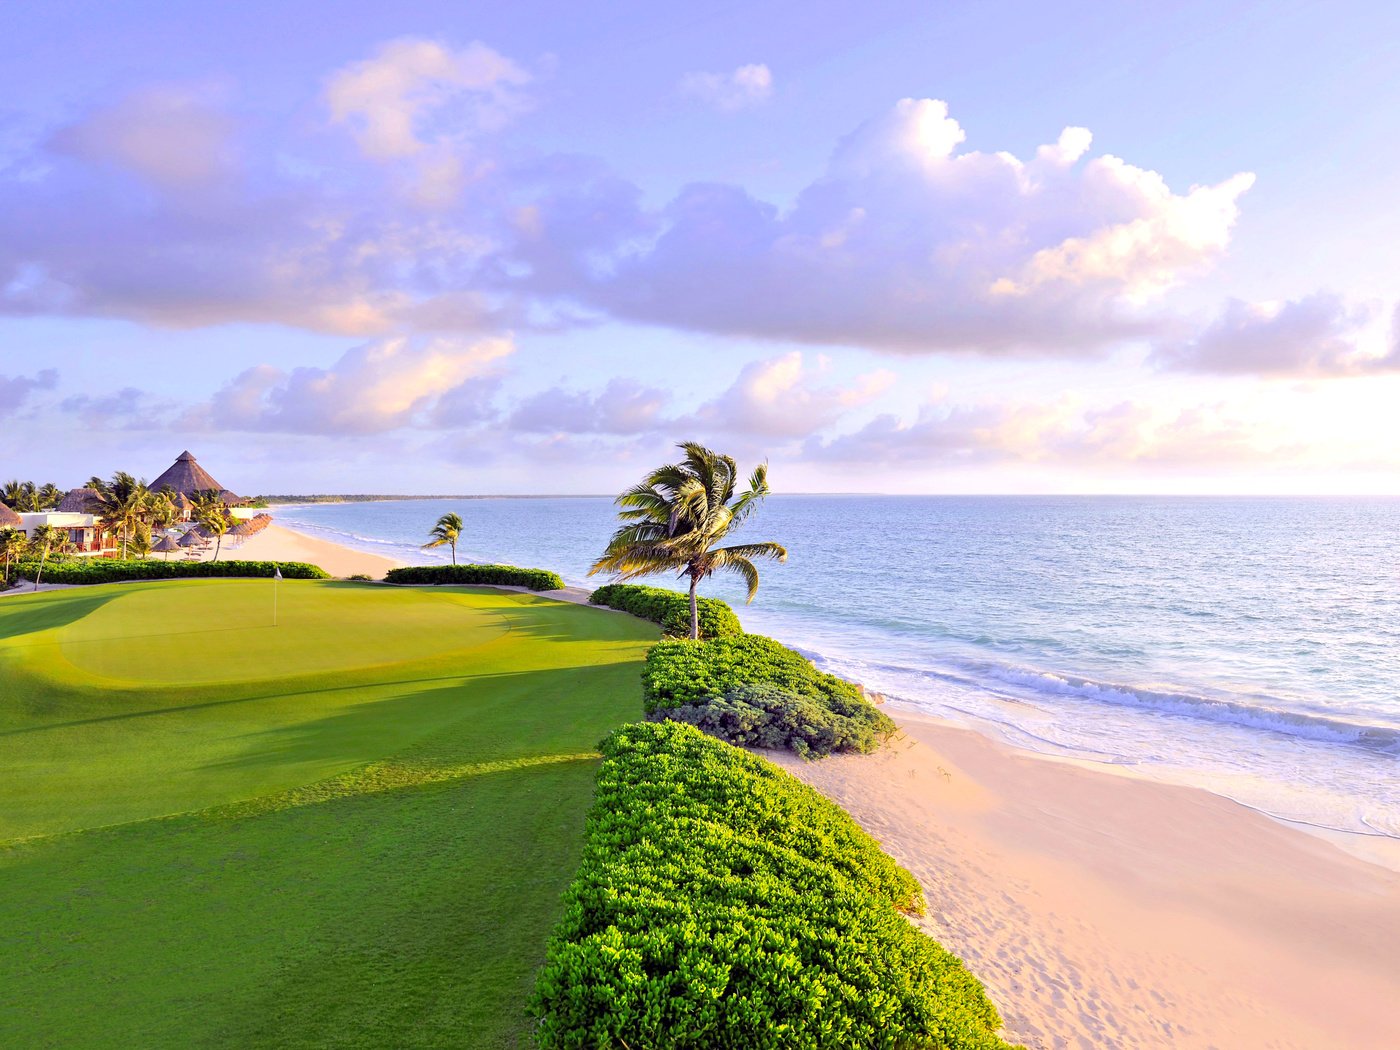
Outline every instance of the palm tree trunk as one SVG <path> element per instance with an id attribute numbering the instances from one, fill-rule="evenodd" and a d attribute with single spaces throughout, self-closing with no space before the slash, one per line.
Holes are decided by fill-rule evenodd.
<path id="1" fill-rule="evenodd" d="M 456 542 L 454 539 L 451 544 L 452 563 L 454 566 L 457 564 L 456 559 Z"/>
<path id="2" fill-rule="evenodd" d="M 222 540 L 222 532 L 218 536 L 216 544 L 216 552 L 214 560 L 212 561 L 217 562 L 220 556 Z"/>
<path id="3" fill-rule="evenodd" d="M 689 637 L 693 640 L 698 640 L 698 603 L 697 599 L 698 575 L 691 571 L 690 576 L 689 600 L 690 622 L 690 630 Z"/>
<path id="4" fill-rule="evenodd" d="M 121 540 L 121 560 L 126 560 L 127 548 L 127 526 L 125 522 L 122 523 Z"/>

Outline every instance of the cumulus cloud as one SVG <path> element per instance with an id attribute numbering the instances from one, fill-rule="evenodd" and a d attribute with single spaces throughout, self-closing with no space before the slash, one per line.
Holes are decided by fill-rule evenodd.
<path id="1" fill-rule="evenodd" d="M 773 85 L 772 73 L 765 64 L 746 64 L 728 73 L 692 72 L 682 78 L 679 88 L 683 95 L 703 102 L 723 111 L 731 112 L 761 104 L 771 97 Z"/>
<path id="2" fill-rule="evenodd" d="M 586 243 L 560 248 L 546 237 L 522 241 L 519 252 L 531 269 L 550 275 L 550 287 L 622 317 L 686 328 L 827 344 L 852 344 L 909 352 L 960 350 L 999 352 L 1027 349 L 1072 354 L 1091 353 L 1118 340 L 1157 331 L 1161 321 L 1142 308 L 1168 287 L 1203 269 L 1225 249 L 1251 174 L 1176 194 L 1159 175 L 1107 154 L 1084 161 L 1092 139 L 1083 128 L 1069 128 L 1027 162 L 1006 153 L 958 152 L 966 134 L 942 101 L 905 99 L 891 111 L 859 128 L 838 146 L 826 171 L 786 211 L 727 184 L 691 185 L 657 215 L 619 215 L 617 237 L 595 228 Z M 585 185 L 535 205 L 535 228 L 545 232 L 583 210 L 595 189 Z M 640 241 L 635 232 L 650 225 L 656 231 Z"/>
<path id="3" fill-rule="evenodd" d="M 124 387 L 114 392 L 98 395 L 80 394 L 64 398 L 58 405 L 59 409 L 77 418 L 85 428 L 97 430 L 147 430 L 164 429 L 177 410 L 172 402 L 152 398 L 147 392 L 135 387 Z"/>
<path id="4" fill-rule="evenodd" d="M 1305 376 L 1346 376 L 1400 369 L 1400 312 L 1396 324 L 1397 345 L 1382 357 L 1365 351 L 1360 345 L 1363 333 L 1373 316 L 1370 307 L 1353 304 L 1336 294 L 1324 292 L 1286 302 L 1251 303 L 1230 298 L 1216 320 L 1187 340 L 1161 343 L 1154 352 L 1154 360 L 1164 368 L 1206 373 Z"/>
<path id="5" fill-rule="evenodd" d="M 526 398 L 519 403 L 508 419 L 508 425 L 515 430 L 532 433 L 555 434 L 633 434 L 655 430 L 664 424 L 661 412 L 669 398 L 666 392 L 623 378 L 614 378 L 597 394 L 554 387 Z"/>
<path id="6" fill-rule="evenodd" d="M 1110 406 L 1086 408 L 1067 400 L 1043 404 L 928 405 L 912 423 L 884 413 L 855 432 L 831 438 L 812 437 L 804 447 L 804 456 L 810 460 L 855 464 L 940 464 L 949 466 L 1004 463 L 1033 463 L 1166 466 L 1258 461 L 1297 451 L 1275 436 L 1235 415 L 1226 405 L 1208 405 L 1169 410 L 1129 401 Z"/>
<path id="7" fill-rule="evenodd" d="M 348 65 L 329 76 L 324 93 L 333 123 L 348 127 L 364 155 L 378 161 L 412 160 L 412 196 L 421 204 L 441 206 L 453 203 L 467 182 L 489 170 L 489 161 L 471 157 L 470 143 L 479 133 L 497 130 L 527 105 L 522 89 L 531 78 L 519 65 L 478 41 L 454 50 L 439 42 L 420 38 L 404 38 L 383 44 L 372 57 Z"/>
<path id="8" fill-rule="evenodd" d="M 57 385 L 58 373 L 56 369 L 44 369 L 31 376 L 18 375 L 14 376 L 0 375 L 0 419 L 12 415 L 20 409 L 34 391 L 52 389 Z"/>
<path id="9" fill-rule="evenodd" d="M 200 187 L 231 172 L 236 162 L 234 142 L 235 122 L 221 106 L 221 92 L 206 85 L 172 84 L 145 87 L 97 109 L 52 134 L 50 148 L 94 164 L 116 166 L 165 187 L 184 188 Z"/>
<path id="10" fill-rule="evenodd" d="M 730 388 L 682 422 L 686 426 L 698 426 L 722 432 L 783 438 L 805 437 L 836 422 L 846 411 L 872 401 L 892 385 L 896 376 L 885 370 L 868 373 L 845 385 L 820 382 L 806 366 L 802 352 L 796 351 L 771 359 L 747 364 Z"/>
<path id="11" fill-rule="evenodd" d="M 265 364 L 244 371 L 216 393 L 210 403 L 188 416 L 189 426 L 201 422 L 223 429 L 325 434 L 371 434 L 426 423 L 444 399 L 461 398 L 460 388 L 474 380 L 492 380 L 501 361 L 514 350 L 509 339 L 492 338 L 475 341 L 436 339 L 422 343 L 401 336 L 351 348 L 330 368 L 300 367 L 287 371 Z"/>

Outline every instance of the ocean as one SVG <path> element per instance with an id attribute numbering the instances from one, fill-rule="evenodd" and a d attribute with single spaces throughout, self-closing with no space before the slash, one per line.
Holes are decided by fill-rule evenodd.
<path id="1" fill-rule="evenodd" d="M 897 497 L 854 496 L 772 496 L 738 536 L 782 542 L 791 552 L 787 564 L 764 564 L 759 597 L 747 607 L 737 581 L 715 578 L 701 589 L 734 604 L 748 630 L 768 634 L 806 653 L 820 666 L 927 712 L 1038 752 L 1114 765 L 1154 779 L 1206 788 L 1280 819 L 1351 834 L 1400 838 L 1400 498 Z M 466 522 L 458 558 L 553 568 L 572 584 L 607 582 L 586 573 L 615 525 L 614 508 L 606 498 L 492 498 L 281 507 L 275 513 L 281 523 L 353 547 L 417 562 L 447 561 L 447 552 L 418 550 L 439 514 L 455 510 Z M 672 578 L 643 581 L 681 589 Z"/>

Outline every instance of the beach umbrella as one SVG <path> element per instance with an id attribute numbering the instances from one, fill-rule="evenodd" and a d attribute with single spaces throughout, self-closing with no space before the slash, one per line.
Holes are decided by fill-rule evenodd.
<path id="1" fill-rule="evenodd" d="M 198 527 L 188 530 L 177 542 L 178 546 L 182 548 L 189 548 L 202 545 L 208 543 L 208 539 Z"/>
<path id="2" fill-rule="evenodd" d="M 167 561 L 169 553 L 177 552 L 181 549 L 178 541 L 172 535 L 166 534 L 150 548 L 153 553 L 162 553 L 166 555 Z"/>
<path id="3" fill-rule="evenodd" d="M 23 522 L 19 515 L 2 502 L 0 502 L 0 528 L 13 528 L 18 529 L 22 527 Z"/>
<path id="4" fill-rule="evenodd" d="M 259 527 L 251 521 L 243 520 L 228 530 L 226 537 L 233 538 L 241 542 L 250 536 L 254 535 L 259 531 Z"/>

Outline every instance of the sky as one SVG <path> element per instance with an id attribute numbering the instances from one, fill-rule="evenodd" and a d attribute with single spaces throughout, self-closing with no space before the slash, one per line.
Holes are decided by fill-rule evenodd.
<path id="1" fill-rule="evenodd" d="M 769 467 L 774 490 L 913 493 L 1400 494 L 1400 5 L 1385 3 L 697 3 L 521 4 L 240 2 L 191 5 L 13 0 L 0 18 L 0 476 L 74 484 L 119 470 L 154 478 L 184 448 L 236 492 L 610 493 L 632 483 L 689 439 Z"/>

